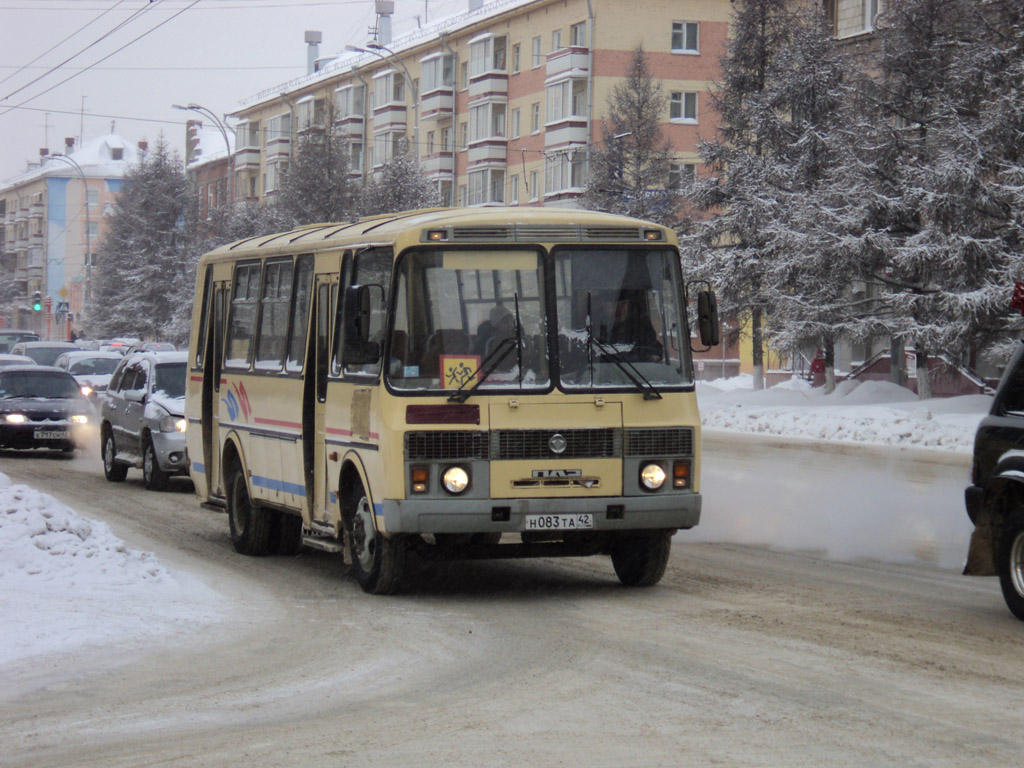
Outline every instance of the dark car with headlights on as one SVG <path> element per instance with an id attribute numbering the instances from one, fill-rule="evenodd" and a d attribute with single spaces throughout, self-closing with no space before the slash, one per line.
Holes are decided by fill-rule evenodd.
<path id="1" fill-rule="evenodd" d="M 0 449 L 30 449 L 47 448 L 70 452 L 85 442 L 83 432 L 89 425 L 93 412 L 92 407 L 82 395 L 78 382 L 67 372 L 47 366 L 27 365 L 0 368 Z"/>

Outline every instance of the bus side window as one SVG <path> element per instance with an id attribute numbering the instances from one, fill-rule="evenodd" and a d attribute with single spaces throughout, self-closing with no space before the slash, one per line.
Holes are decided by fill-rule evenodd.
<path id="1" fill-rule="evenodd" d="M 236 264 L 230 311 L 228 340 L 224 367 L 231 368 L 249 369 L 252 358 L 252 344 L 257 316 L 261 263 Z"/>
<path id="2" fill-rule="evenodd" d="M 289 327 L 289 340 L 287 354 L 286 371 L 294 373 L 302 371 L 305 357 L 305 349 L 313 274 L 314 258 L 310 253 L 298 257 L 294 271 Z"/>
<path id="3" fill-rule="evenodd" d="M 344 253 L 341 266 L 339 299 L 335 302 L 335 318 L 331 360 L 331 376 L 337 376 L 341 375 L 341 349 L 343 342 L 344 293 L 345 289 L 352 284 L 351 276 L 353 259 L 353 252 L 349 250 Z"/>
<path id="4" fill-rule="evenodd" d="M 391 249 L 379 248 L 365 251 L 357 255 L 351 284 L 380 286 L 369 293 L 372 301 L 370 320 L 371 324 L 369 341 L 377 343 L 383 348 L 387 304 L 388 304 L 393 257 Z M 348 365 L 343 359 L 343 370 L 345 375 L 378 375 L 381 367 L 380 359 L 376 363 Z"/>
<path id="5" fill-rule="evenodd" d="M 195 368 L 201 368 L 204 361 L 207 342 L 207 327 L 209 319 L 209 307 L 212 282 L 212 267 L 207 266 L 204 281 L 204 285 L 201 297 L 199 326 L 194 348 L 194 364 Z"/>

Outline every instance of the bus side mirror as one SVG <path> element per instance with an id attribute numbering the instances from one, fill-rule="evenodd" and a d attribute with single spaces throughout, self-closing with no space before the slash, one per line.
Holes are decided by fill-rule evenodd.
<path id="1" fill-rule="evenodd" d="M 712 347 L 720 344 L 720 325 L 718 316 L 717 299 L 713 291 L 709 290 L 703 290 L 698 293 L 697 302 L 697 320 L 699 336 L 702 344 L 707 347 Z"/>
<path id="2" fill-rule="evenodd" d="M 380 343 L 370 340 L 371 330 L 372 306 L 371 289 L 380 286 L 366 285 L 354 285 L 346 288 L 343 315 L 344 337 L 343 358 L 345 365 L 360 365 L 376 363 L 380 357 Z"/>

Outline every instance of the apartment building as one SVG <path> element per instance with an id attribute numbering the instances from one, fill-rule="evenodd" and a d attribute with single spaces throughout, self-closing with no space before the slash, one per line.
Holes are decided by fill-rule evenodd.
<path id="1" fill-rule="evenodd" d="M 613 87 L 623 79 L 635 46 L 644 46 L 652 75 L 660 81 L 666 97 L 663 130 L 677 157 L 676 173 L 681 182 L 699 172 L 698 139 L 714 137 L 715 119 L 707 96 L 725 50 L 731 6 L 730 0 L 657 0 L 637 5 L 605 0 L 467 0 L 466 11 L 393 40 L 382 36 L 317 64 L 317 71 L 253 96 L 236 112 L 235 199 L 272 199 L 289 164 L 294 136 L 322 127 L 328 115 L 334 115 L 335 127 L 349 141 L 352 174 L 361 178 L 379 171 L 403 147 L 410 146 L 448 205 L 489 204 L 575 206 L 585 187 L 590 147 L 603 140 L 600 128 Z M 386 17 L 392 2 L 377 2 L 378 12 Z"/>
<path id="2" fill-rule="evenodd" d="M 67 328 L 68 316 L 77 316 L 84 311 L 91 280 L 90 258 L 105 230 L 107 216 L 129 166 L 145 146 L 133 147 L 120 136 L 111 134 L 93 139 L 76 149 L 73 139 L 67 139 L 60 156 L 51 155 L 48 149 L 40 150 L 40 162 L 32 164 L 25 173 L 0 183 L 0 321 L 9 326 L 27 328 L 54 337 Z M 36 290 L 47 300 L 43 312 L 32 311 L 31 302 Z"/>

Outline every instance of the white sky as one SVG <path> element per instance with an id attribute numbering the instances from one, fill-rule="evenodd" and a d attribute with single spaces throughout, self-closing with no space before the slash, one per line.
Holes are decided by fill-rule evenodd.
<path id="1" fill-rule="evenodd" d="M 162 131 L 169 144 L 183 154 L 185 121 L 192 114 L 172 109 L 171 104 L 197 103 L 220 115 L 237 110 L 240 100 L 306 73 L 305 30 L 322 31 L 321 56 L 343 50 L 346 44 L 364 45 L 375 19 L 374 0 L 97 0 L 0 0 L 0 82 L 0 181 L 24 172 L 28 161 L 37 161 L 40 147 L 61 153 L 65 137 L 84 135 L 85 139 L 108 133 L 114 121 L 116 133 L 133 143 L 145 139 L 152 144 Z M 395 38 L 424 19 L 430 21 L 468 9 L 468 0 L 396 0 L 393 28 Z M 53 73 L 47 70 L 74 56 Z"/>

